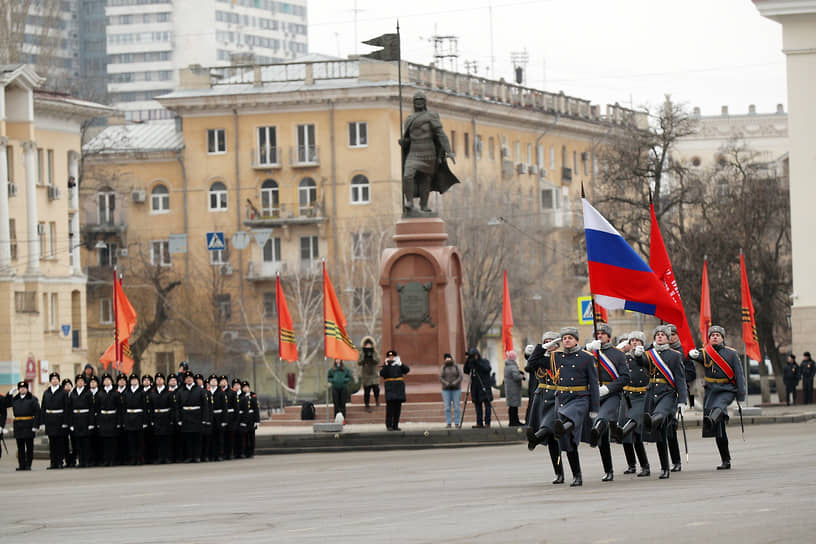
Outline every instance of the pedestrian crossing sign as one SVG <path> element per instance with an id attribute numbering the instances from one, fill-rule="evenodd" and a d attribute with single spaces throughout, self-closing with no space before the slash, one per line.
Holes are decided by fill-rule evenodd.
<path id="1" fill-rule="evenodd" d="M 223 250 L 227 247 L 225 245 L 224 232 L 207 232 L 206 235 L 207 249 L 211 251 L 218 251 Z"/>
<path id="2" fill-rule="evenodd" d="M 578 308 L 579 324 L 583 325 L 592 324 L 593 320 L 592 297 L 590 296 L 581 296 L 577 298 Z"/>

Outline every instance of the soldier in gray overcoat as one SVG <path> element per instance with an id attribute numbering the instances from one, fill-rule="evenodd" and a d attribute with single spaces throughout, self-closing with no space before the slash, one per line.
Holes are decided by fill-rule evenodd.
<path id="1" fill-rule="evenodd" d="M 636 461 L 640 462 L 641 469 L 637 477 L 646 477 L 650 475 L 650 467 L 642 436 L 642 423 L 647 391 L 650 379 L 650 362 L 645 353 L 645 335 L 640 331 L 633 331 L 629 336 L 630 349 L 627 354 L 627 362 L 630 373 L 630 383 L 624 387 L 624 395 L 626 402 L 621 403 L 621 407 L 618 427 L 613 433 L 613 438 L 618 442 L 622 443 L 628 466 L 623 474 L 632 474 L 636 472 Z"/>
<path id="2" fill-rule="evenodd" d="M 553 467 L 556 477 L 552 484 L 564 484 L 564 474 L 559 442 L 554 436 L 554 426 L 556 418 L 556 397 L 558 377 L 556 361 L 557 351 L 560 346 L 560 337 L 558 333 L 553 331 L 546 331 L 542 338 L 542 343 L 535 346 L 528 360 L 528 365 L 531 377 L 535 376 L 537 383 L 536 390 L 532 397 L 527 432 L 528 448 L 531 452 L 538 444 L 547 444 Z"/>

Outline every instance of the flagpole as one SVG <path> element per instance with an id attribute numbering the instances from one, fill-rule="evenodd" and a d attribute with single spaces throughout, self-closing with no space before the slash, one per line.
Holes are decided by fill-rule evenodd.
<path id="1" fill-rule="evenodd" d="M 325 283 L 326 275 L 326 271 L 325 258 L 322 259 L 322 269 L 323 273 L 322 277 L 323 291 L 323 305 L 324 327 L 324 364 L 326 368 L 326 376 L 327 376 L 329 368 L 327 363 L 326 350 L 325 319 L 326 315 L 326 281 Z M 326 420 L 327 424 L 331 421 L 329 415 L 329 389 L 327 385 L 325 394 L 326 400 L 325 404 Z"/>
<path id="2" fill-rule="evenodd" d="M 403 122 L 403 107 L 402 90 L 401 67 L 401 42 L 399 22 L 397 19 L 397 24 L 396 28 L 397 32 L 398 48 L 398 85 L 399 101 L 400 123 L 400 138 L 402 138 Z"/>
<path id="3" fill-rule="evenodd" d="M 115 360 L 114 363 L 115 369 L 119 372 L 121 372 L 120 356 L 119 334 L 118 311 L 116 286 L 117 282 L 117 271 L 114 265 L 113 272 L 113 305 L 114 319 L 114 356 Z"/>

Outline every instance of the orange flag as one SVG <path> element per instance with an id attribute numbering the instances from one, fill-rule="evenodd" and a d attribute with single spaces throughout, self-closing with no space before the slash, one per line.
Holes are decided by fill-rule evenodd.
<path id="1" fill-rule="evenodd" d="M 596 301 L 595 306 L 595 321 L 602 323 L 608 323 L 608 313 L 607 309 L 599 305 Z"/>
<path id="2" fill-rule="evenodd" d="M 358 359 L 358 353 L 346 332 L 347 323 L 327 272 L 325 262 L 323 262 L 323 284 L 324 306 L 324 352 L 326 357 L 332 359 L 338 359 L 350 361 Z"/>
<path id="3" fill-rule="evenodd" d="M 744 257 L 741 250 L 740 255 L 741 277 L 741 287 L 743 334 L 743 338 L 746 348 L 746 353 L 752 360 L 761 361 L 761 355 L 755 321 L 755 314 L 748 281 Z"/>
<path id="4" fill-rule="evenodd" d="M 276 280 L 276 305 L 278 321 L 279 357 L 283 360 L 295 363 L 298 359 L 297 347 L 293 331 L 293 323 L 282 288 L 279 275 Z"/>
<path id="5" fill-rule="evenodd" d="M 118 273 L 114 271 L 113 305 L 114 313 L 114 342 L 106 351 L 100 360 L 106 370 L 111 363 L 115 363 L 116 369 L 128 374 L 132 370 L 134 363 L 129 346 L 129 339 L 137 323 L 137 315 L 135 310 L 123 290 Z"/>
<path id="6" fill-rule="evenodd" d="M 509 351 L 513 350 L 513 341 L 512 336 L 513 318 L 507 279 L 507 273 L 505 269 L 503 277 L 503 297 L 502 320 L 502 342 L 505 355 Z"/>
<path id="7" fill-rule="evenodd" d="M 704 261 L 702 276 L 699 328 L 702 344 L 708 344 L 708 331 L 712 322 L 709 285 L 707 266 L 707 256 Z"/>

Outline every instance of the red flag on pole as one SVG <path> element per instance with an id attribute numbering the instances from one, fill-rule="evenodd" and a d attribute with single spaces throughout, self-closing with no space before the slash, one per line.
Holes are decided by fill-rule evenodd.
<path id="1" fill-rule="evenodd" d="M 653 203 L 650 202 L 651 225 L 650 234 L 650 258 L 649 265 L 652 270 L 665 286 L 668 293 L 682 313 L 681 323 L 673 323 L 677 328 L 679 337 L 685 353 L 694 348 L 694 342 L 690 331 L 675 277 L 673 271 L 658 224 Z"/>
<path id="2" fill-rule="evenodd" d="M 600 323 L 608 323 L 608 310 L 596 302 L 595 307 L 595 322 Z"/>
<path id="3" fill-rule="evenodd" d="M 512 334 L 513 320 L 506 269 L 503 275 L 503 295 L 502 318 L 502 343 L 505 356 L 508 352 L 513 350 L 513 343 Z"/>
<path id="4" fill-rule="evenodd" d="M 346 332 L 346 320 L 330 280 L 324 261 L 323 266 L 324 323 L 324 353 L 327 358 L 350 361 L 358 359 L 358 353 Z"/>
<path id="5" fill-rule="evenodd" d="M 137 315 L 135 310 L 124 292 L 118 273 L 114 270 L 113 291 L 114 331 L 114 342 L 106 351 L 100 360 L 106 370 L 111 362 L 115 363 L 115 370 L 129 374 L 135 364 L 129 347 L 129 339 L 137 323 Z"/>
<path id="6" fill-rule="evenodd" d="M 279 353 L 280 359 L 295 363 L 298 359 L 297 347 L 293 331 L 293 324 L 282 288 L 279 275 L 277 276 L 276 283 L 276 305 L 278 321 Z"/>
<path id="7" fill-rule="evenodd" d="M 708 331 L 712 323 L 709 286 L 707 263 L 707 256 L 704 261 L 702 276 L 699 328 L 702 343 L 705 344 L 708 342 Z"/>
<path id="8" fill-rule="evenodd" d="M 755 321 L 755 314 L 747 276 L 745 261 L 742 251 L 740 251 L 741 283 L 741 297 L 743 332 L 743 338 L 746 348 L 746 353 L 752 360 L 761 361 L 761 355 Z"/>

